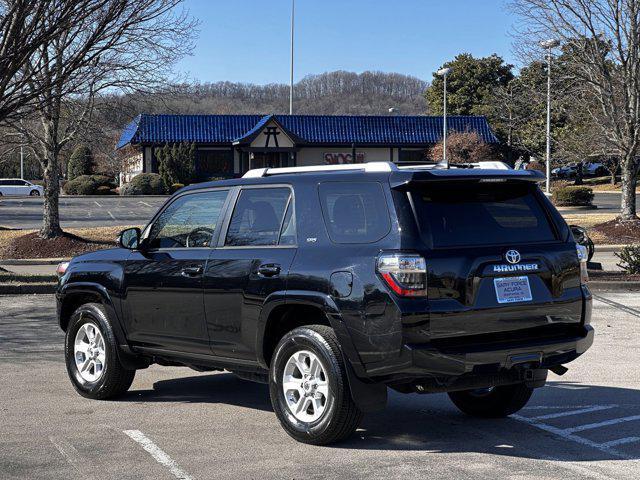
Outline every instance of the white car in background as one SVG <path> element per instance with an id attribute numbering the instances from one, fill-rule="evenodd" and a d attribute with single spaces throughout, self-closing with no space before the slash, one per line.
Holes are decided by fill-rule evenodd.
<path id="1" fill-rule="evenodd" d="M 41 196 L 43 193 L 43 187 L 32 183 L 28 181 L 14 178 L 15 179 L 0 179 L 0 196 Z"/>

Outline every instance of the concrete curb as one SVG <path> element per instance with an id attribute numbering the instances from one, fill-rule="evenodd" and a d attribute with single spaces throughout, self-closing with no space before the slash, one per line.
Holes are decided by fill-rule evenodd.
<path id="1" fill-rule="evenodd" d="M 0 259 L 0 265 L 56 265 L 61 262 L 70 260 L 67 258 L 31 258 L 29 259 L 6 259 L 4 260 Z"/>
<path id="2" fill-rule="evenodd" d="M 14 295 L 37 294 L 51 294 L 55 293 L 56 285 L 55 283 L 16 283 L 14 284 L 0 284 L 0 295 Z"/>
<path id="3" fill-rule="evenodd" d="M 591 205 L 589 206 L 556 206 L 556 209 L 561 212 L 565 211 L 576 210 L 583 210 L 587 211 L 599 209 L 597 205 Z"/>
<path id="4" fill-rule="evenodd" d="M 594 280 L 588 282 L 588 286 L 590 290 L 595 291 L 640 291 L 640 281 L 631 281 L 627 282 L 623 281 L 600 281 Z"/>
<path id="5" fill-rule="evenodd" d="M 60 195 L 60 198 L 141 198 L 139 199 L 148 198 L 168 198 L 172 195 Z"/>
<path id="6" fill-rule="evenodd" d="M 625 244 L 615 245 L 601 245 L 595 244 L 595 250 L 596 254 L 599 252 L 615 252 L 620 251 L 623 247 L 627 246 Z"/>

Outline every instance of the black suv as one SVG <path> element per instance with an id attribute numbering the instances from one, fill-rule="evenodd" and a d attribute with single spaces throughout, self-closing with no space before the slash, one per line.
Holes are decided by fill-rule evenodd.
<path id="1" fill-rule="evenodd" d="M 592 345 L 591 295 L 587 287 L 584 247 L 577 246 L 567 224 L 536 185 L 543 178 L 539 172 L 510 170 L 502 164 L 442 168 L 438 166 L 400 167 L 387 162 L 329 167 L 306 167 L 251 170 L 241 179 L 198 184 L 183 188 L 169 199 L 144 230 L 130 229 L 121 232 L 118 248 L 82 255 L 59 267 L 58 312 L 60 326 L 66 333 L 66 365 L 73 385 L 82 396 L 104 400 L 124 393 L 131 385 L 136 370 L 152 365 L 185 365 L 198 371 L 227 370 L 245 379 L 269 383 L 273 409 L 286 431 L 297 440 L 318 445 L 338 441 L 354 432 L 364 413 L 385 407 L 388 388 L 407 393 L 447 392 L 456 406 L 469 415 L 501 418 L 524 407 L 536 387 L 544 386 L 548 369 L 562 375 L 566 365 Z"/>

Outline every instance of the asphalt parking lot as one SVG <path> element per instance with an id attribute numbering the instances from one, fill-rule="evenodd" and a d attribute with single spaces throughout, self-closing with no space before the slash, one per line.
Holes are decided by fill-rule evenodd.
<path id="1" fill-rule="evenodd" d="M 61 196 L 60 201 L 60 210 L 61 224 L 63 228 L 80 228 L 125 225 L 145 225 L 168 197 L 142 196 L 136 197 L 103 196 L 97 197 Z M 27 229 L 40 228 L 42 221 L 43 199 L 31 197 L 0 197 L 0 226 Z M 588 210 L 565 208 L 563 213 L 616 213 L 620 206 L 620 194 L 596 192 L 594 202 L 599 208 L 595 210 Z M 640 193 L 637 200 L 640 204 Z"/>
<path id="2" fill-rule="evenodd" d="M 61 226 L 65 228 L 83 228 L 124 225 L 145 225 L 151 218 L 168 197 L 145 196 L 140 197 L 101 196 L 97 197 L 64 196 L 59 199 Z M 39 228 L 42 223 L 43 199 L 39 197 L 0 197 L 0 226 L 25 229 Z"/>
<path id="3" fill-rule="evenodd" d="M 599 293 L 594 304 L 595 345 L 561 377 L 550 374 L 550 383 L 536 392 L 527 408 L 508 419 L 476 420 L 460 414 L 443 394 L 426 396 L 391 394 L 386 411 L 367 416 L 356 436 L 346 442 L 332 447 L 314 447 L 296 443 L 284 433 L 271 409 L 266 386 L 240 380 L 227 373 L 197 373 L 185 368 L 151 367 L 138 373 L 130 392 L 120 401 L 91 401 L 76 395 L 67 378 L 62 357 L 63 334 L 56 328 L 53 296 L 0 296 L 0 479 L 92 479 L 329 478 L 439 478 L 448 479 L 549 478 L 637 479 L 640 469 L 640 297 L 635 293 Z"/>

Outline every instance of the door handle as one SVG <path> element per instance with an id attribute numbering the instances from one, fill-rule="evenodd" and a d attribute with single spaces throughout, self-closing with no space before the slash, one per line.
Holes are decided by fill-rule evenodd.
<path id="1" fill-rule="evenodd" d="M 278 264 L 264 264 L 259 266 L 257 271 L 259 275 L 267 277 L 271 277 L 279 275 L 282 267 Z"/>
<path id="2" fill-rule="evenodd" d="M 203 267 L 201 266 L 193 266 L 189 267 L 186 267 L 182 269 L 181 274 L 184 276 L 191 277 L 201 275 L 203 272 Z"/>

